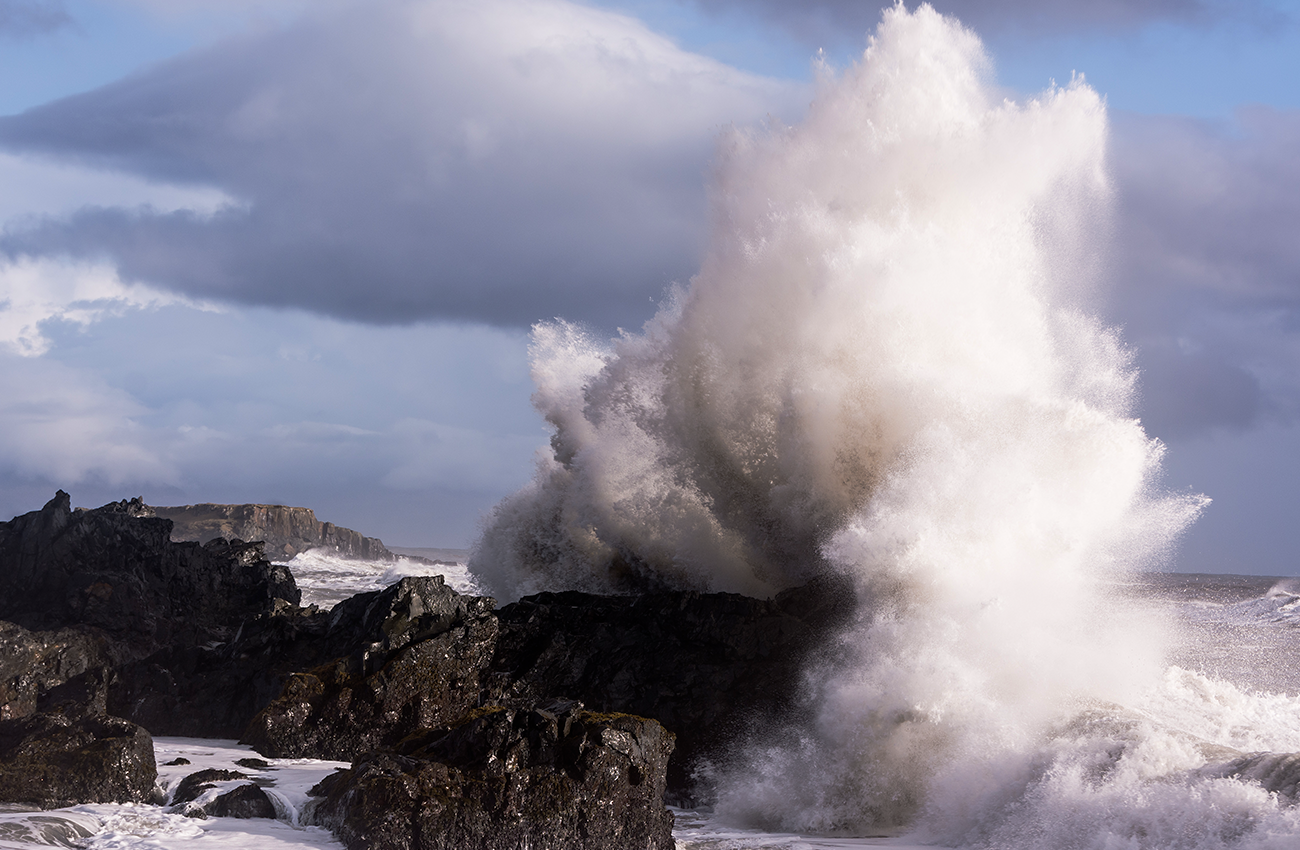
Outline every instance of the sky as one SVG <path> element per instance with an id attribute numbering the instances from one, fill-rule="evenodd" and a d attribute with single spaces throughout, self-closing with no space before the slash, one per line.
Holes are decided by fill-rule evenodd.
<path id="1" fill-rule="evenodd" d="M 61 487 L 86 507 L 141 494 L 148 503 L 267 502 L 310 506 L 323 518 L 401 546 L 470 546 L 486 510 L 527 481 L 549 434 L 529 402 L 528 330 L 533 323 L 561 316 L 611 336 L 647 322 L 670 285 L 690 280 L 707 235 L 707 187 L 717 139 L 726 127 L 798 121 L 811 96 L 819 62 L 843 68 L 859 56 L 883 6 L 870 0 L 590 0 L 0 0 L 0 517 L 37 509 Z M 1189 0 L 948 0 L 934 4 L 981 35 L 1007 97 L 1025 98 L 1081 73 L 1109 105 L 1115 213 L 1096 310 L 1123 333 L 1142 371 L 1139 418 L 1167 447 L 1163 487 L 1206 493 L 1214 502 L 1185 538 L 1172 566 L 1191 571 L 1300 575 L 1295 529 L 1300 519 L 1300 157 L 1300 2 Z"/>

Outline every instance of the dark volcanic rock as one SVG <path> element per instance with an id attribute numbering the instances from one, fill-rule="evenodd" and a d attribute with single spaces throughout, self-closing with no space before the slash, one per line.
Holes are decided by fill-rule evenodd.
<path id="1" fill-rule="evenodd" d="M 32 804 L 45 809 L 81 803 L 142 802 L 151 798 L 157 774 L 151 736 L 141 727 L 125 720 L 101 715 L 70 717 L 56 713 L 38 713 L 16 720 L 0 721 L 0 801 Z"/>
<path id="2" fill-rule="evenodd" d="M 344 633 L 368 635 L 351 654 L 289 676 L 282 692 L 251 721 L 242 739 L 268 756 L 352 759 L 371 750 L 394 746 L 409 734 L 452 721 L 479 705 L 522 709 L 556 697 L 571 696 L 600 711 L 633 714 L 657 720 L 678 736 L 679 753 L 669 771 L 669 786 L 683 800 L 691 788 L 691 773 L 700 758 L 723 750 L 738 736 L 769 723 L 797 720 L 803 671 L 815 652 L 834 645 L 833 635 L 854 609 L 854 596 L 847 583 L 828 577 L 766 601 L 729 594 L 665 592 L 626 598 L 567 593 L 532 596 L 490 615 L 491 599 L 458 596 L 438 583 L 432 602 L 428 587 L 418 595 L 424 615 L 407 614 L 409 592 L 400 585 L 381 596 L 367 595 L 344 602 L 331 613 L 342 622 L 358 621 Z"/>
<path id="3" fill-rule="evenodd" d="M 91 688 L 104 683 L 105 669 L 116 662 L 110 642 L 102 633 L 83 627 L 34 632 L 12 623 L 0 621 L 0 720 L 16 719 L 34 713 L 50 692 L 78 679 Z M 55 693 L 54 701 L 80 700 L 65 687 L 62 693 Z M 100 698 L 99 709 L 103 711 L 102 694 L 86 694 L 88 702 Z"/>
<path id="4" fill-rule="evenodd" d="M 854 612 L 855 596 L 847 582 L 830 576 L 764 601 L 735 595 L 664 591 L 619 597 L 571 593 L 543 593 L 494 611 L 493 599 L 458 595 L 438 577 L 408 578 L 383 591 L 358 595 L 325 612 L 300 608 L 292 575 L 263 559 L 261 545 L 216 539 L 204 544 L 171 542 L 171 524 L 137 499 L 75 513 L 62 490 L 43 509 L 0 524 L 0 616 L 19 625 L 0 624 L 0 718 L 62 717 L 62 724 L 90 724 L 105 711 L 143 725 L 156 734 L 242 738 L 269 756 L 353 759 L 388 748 L 382 781 L 420 788 L 429 770 L 470 770 L 448 754 L 415 757 L 406 741 L 490 706 L 506 711 L 510 728 L 534 716 L 533 707 L 558 697 L 577 699 L 596 711 L 650 717 L 677 734 L 678 753 L 669 767 L 668 785 L 677 794 L 688 792 L 692 767 L 763 724 L 798 722 L 803 671 L 836 647 L 835 634 Z M 551 793 L 538 774 L 520 786 L 502 785 L 474 805 L 521 807 L 524 793 Z"/>
<path id="5" fill-rule="evenodd" d="M 276 815 L 275 807 L 266 792 L 256 784 L 248 783 L 219 796 L 209 806 L 205 807 L 205 813 L 215 817 L 254 818 L 263 818 L 274 819 Z"/>
<path id="6" fill-rule="evenodd" d="M 71 511 L 69 495 L 60 490 L 43 509 L 0 524 L 0 618 L 33 629 L 52 629 L 78 624 L 100 627 L 118 640 L 147 647 L 179 643 L 198 643 L 217 635 L 233 633 L 244 618 L 272 609 L 277 598 L 296 605 L 301 596 L 288 569 L 266 562 L 260 545 L 218 540 L 203 545 L 170 541 L 171 522 L 152 516 L 152 510 L 138 499 L 109 504 L 98 509 Z"/>
<path id="7" fill-rule="evenodd" d="M 496 646 L 497 623 L 491 612 L 494 602 L 490 598 L 461 596 L 445 586 L 441 577 L 406 578 L 385 592 L 355 597 L 340 604 L 331 612 L 337 627 L 353 635 L 354 652 L 309 671 L 289 676 L 283 692 L 254 718 L 241 739 L 267 756 L 346 759 L 401 740 L 416 731 L 452 722 L 480 703 L 480 672 L 486 668 Z"/>
<path id="8" fill-rule="evenodd" d="M 252 783 L 245 783 L 203 802 L 199 802 L 206 792 L 216 787 L 215 783 L 248 778 L 245 774 L 235 771 L 216 769 L 206 769 L 187 776 L 176 787 L 170 802 L 171 808 L 189 817 L 199 817 L 272 818 L 276 817 L 274 805 L 264 790 Z"/>
<path id="9" fill-rule="evenodd" d="M 230 640 L 170 647 L 117 668 L 109 693 L 108 712 L 132 719 L 159 735 L 238 738 L 254 715 L 281 692 L 287 674 L 319 665 L 330 656 L 324 653 L 329 649 L 327 616 L 313 610 L 291 608 L 246 620 Z"/>
<path id="10" fill-rule="evenodd" d="M 183 806 L 198 799 L 205 791 L 215 787 L 215 782 L 244 779 L 248 779 L 247 775 L 238 771 L 209 768 L 185 776 L 176 787 L 171 796 L 170 805 L 175 806 Z"/>
<path id="11" fill-rule="evenodd" d="M 161 735 L 238 738 L 244 735 L 267 755 L 350 757 L 395 730 L 438 717 L 441 723 L 478 703 L 477 665 L 484 666 L 481 647 L 495 630 L 491 599 L 461 596 L 445 586 L 440 576 L 406 578 L 386 590 L 357 595 L 326 612 L 289 608 L 245 621 L 237 635 L 227 643 L 173 648 L 120 668 L 109 698 L 109 711 L 135 720 Z M 404 672 L 434 647 L 408 649 L 411 645 L 443 636 L 440 643 L 457 662 L 454 670 L 435 657 L 433 669 Z M 304 680 L 322 683 L 308 692 L 305 708 L 300 685 Z M 438 679 L 440 670 L 462 674 Z M 439 709 L 439 699 L 458 708 Z M 386 715 L 371 723 L 376 708 Z M 323 740 L 337 734 L 336 744 Z M 465 646 L 451 646 L 460 637 Z"/>
<path id="12" fill-rule="evenodd" d="M 770 722 L 789 722 L 798 709 L 803 670 L 835 645 L 834 636 L 856 609 L 855 595 L 846 580 L 827 576 L 766 601 L 721 593 L 663 592 L 631 597 L 597 596 L 575 592 L 543 593 L 506 606 L 498 612 L 501 630 L 485 702 L 522 707 L 549 696 L 567 695 L 599 711 L 625 712 L 657 720 L 677 735 L 677 752 L 668 781 L 677 792 L 689 788 L 691 767 L 700 757 L 720 750 L 738 735 Z"/>
<path id="13" fill-rule="evenodd" d="M 666 768 L 674 737 L 656 722 L 631 716 L 592 714 L 571 703 L 528 711 L 497 708 L 479 710 L 458 726 L 413 736 L 392 752 L 371 754 L 321 782 L 311 793 L 325 797 L 314 814 L 318 822 L 331 828 L 350 850 L 465 850 L 672 850 L 672 814 L 662 805 Z"/>
<path id="14" fill-rule="evenodd" d="M 257 504 L 204 504 L 155 508 L 156 515 L 173 521 L 172 539 L 178 541 L 196 541 L 202 543 L 218 538 L 263 541 L 270 556 L 277 559 L 291 559 L 298 553 L 314 548 L 330 548 L 346 556 L 363 560 L 392 561 L 397 557 L 376 538 L 366 537 L 353 530 L 317 520 L 312 510 L 307 508 Z"/>

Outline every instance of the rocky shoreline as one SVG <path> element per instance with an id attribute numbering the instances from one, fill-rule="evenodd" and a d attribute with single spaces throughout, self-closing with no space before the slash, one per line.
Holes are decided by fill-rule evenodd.
<path id="1" fill-rule="evenodd" d="M 491 598 L 457 594 L 438 576 L 407 578 L 382 591 L 359 594 L 325 611 L 303 606 L 291 573 L 265 559 L 262 543 L 216 538 L 203 543 L 174 541 L 171 522 L 137 499 L 74 512 L 62 490 L 44 507 L 0 526 L 0 800 L 47 808 L 75 803 L 154 800 L 155 769 L 150 735 L 241 739 L 269 758 L 330 758 L 352 764 L 314 787 L 313 818 L 352 848 L 672 848 L 672 818 L 664 803 L 706 800 L 710 791 L 695 773 L 738 737 L 798 715 L 804 663 L 853 613 L 852 592 L 828 578 L 763 601 L 730 594 L 660 591 L 627 597 L 548 592 L 501 607 Z M 223 815 L 265 816 L 266 807 L 249 784 L 210 800 Z"/>
<path id="2" fill-rule="evenodd" d="M 176 542 L 191 541 L 205 543 L 218 538 L 263 542 L 267 556 L 279 560 L 287 560 L 312 548 L 327 548 L 347 557 L 363 560 L 392 562 L 398 557 L 377 538 L 367 537 L 351 529 L 318 520 L 310 508 L 259 504 L 223 504 L 203 503 L 194 505 L 153 507 L 154 515 L 173 522 L 171 537 Z"/>

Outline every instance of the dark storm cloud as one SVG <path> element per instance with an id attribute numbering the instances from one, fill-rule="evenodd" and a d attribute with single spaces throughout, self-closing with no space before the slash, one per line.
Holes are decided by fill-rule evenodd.
<path id="1" fill-rule="evenodd" d="M 715 136 L 729 121 L 750 122 L 791 99 L 794 90 L 683 52 L 630 19 L 566 3 L 501 0 L 472 4 L 432 0 L 334 8 L 279 31 L 221 44 L 88 93 L 0 120 L 0 143 L 12 150 L 60 156 L 158 179 L 215 185 L 240 203 L 214 215 L 97 208 L 4 235 L 0 248 L 13 254 L 112 257 L 123 275 L 199 296 L 259 304 L 294 305 L 343 317 L 389 322 L 438 317 L 520 325 L 559 314 L 608 326 L 640 324 L 667 284 L 694 271 L 705 213 L 704 182 Z"/>
<path id="2" fill-rule="evenodd" d="M 1113 163 L 1118 195 L 1115 314 L 1138 349 L 1144 388 L 1143 417 L 1154 434 L 1170 438 L 1190 436 L 1215 428 L 1245 428 L 1265 418 L 1292 423 L 1300 413 L 1300 238 L 1300 163 L 1293 154 L 1300 146 L 1300 113 L 1258 107 L 1241 111 L 1232 123 L 1164 117 L 1121 115 L 1116 122 Z"/>
<path id="3" fill-rule="evenodd" d="M 73 22 L 59 0 L 0 0 L 0 36 L 17 37 L 25 37 L 50 32 L 69 25 Z"/>
<path id="4" fill-rule="evenodd" d="M 1227 4 L 1203 0 L 1097 0 L 1091 3 L 1072 0 L 931 0 L 930 5 L 943 14 L 950 15 L 986 34 L 1007 30 L 1045 32 L 1076 30 L 1121 30 L 1139 26 L 1153 20 L 1198 21 L 1216 16 Z M 881 0 L 806 0 L 797 4 L 779 0 L 694 0 L 700 7 L 717 12 L 759 13 L 801 38 L 815 40 L 850 33 L 855 37 L 874 28 L 883 10 L 895 4 Z M 1277 15 L 1265 11 L 1258 2 L 1236 4 L 1232 14 L 1262 20 Z M 908 0 L 905 5 L 912 9 L 920 3 Z"/>

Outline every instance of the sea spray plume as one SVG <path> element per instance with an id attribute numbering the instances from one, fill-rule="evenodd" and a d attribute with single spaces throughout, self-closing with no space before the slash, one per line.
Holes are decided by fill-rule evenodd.
<path id="1" fill-rule="evenodd" d="M 1159 448 L 1126 418 L 1134 378 L 1121 345 L 1091 319 L 1052 307 L 1049 300 L 1079 283 L 1079 245 L 1106 202 L 1104 106 L 1081 81 L 1020 106 L 999 100 L 986 79 L 988 63 L 977 37 L 925 6 L 913 14 L 891 9 L 861 63 L 838 80 L 827 72 L 804 126 L 726 135 L 713 191 L 713 234 L 705 263 L 686 291 L 676 293 L 639 335 L 626 334 L 608 346 L 567 322 L 541 324 L 533 332 L 535 403 L 555 429 L 552 456 L 542 460 L 532 485 L 499 505 L 486 525 L 471 566 L 495 593 L 509 598 L 544 588 L 614 589 L 648 581 L 762 595 L 829 567 L 822 549 L 833 540 L 836 566 L 860 574 L 885 553 L 878 531 L 849 556 L 850 538 L 869 516 L 875 529 L 896 495 L 873 507 L 879 487 L 893 493 L 923 459 L 942 457 L 934 442 L 974 437 L 987 448 L 1041 446 L 1040 458 L 1021 452 L 1023 494 L 1068 495 L 1060 517 L 1095 516 L 1079 500 L 1096 499 L 1117 518 L 1128 518 L 1158 460 Z M 1053 478 L 1051 436 L 1037 427 L 1073 435 L 1062 451 L 1106 486 L 1099 492 Z M 1073 520 L 1061 528 L 1033 528 L 1020 536 L 1058 537 L 1080 552 L 1097 541 Z M 1017 517 L 989 515 L 989 534 L 1015 549 Z M 998 479 L 971 481 L 980 493 L 1000 490 Z M 924 513 L 910 522 L 941 524 L 946 518 Z M 1172 512 L 1186 519 L 1195 507 L 1181 502 Z"/>
<path id="2" fill-rule="evenodd" d="M 852 576 L 863 605 L 832 666 L 809 673 L 816 722 L 715 769 L 719 813 L 736 820 L 780 829 L 862 831 L 923 821 L 937 835 L 959 841 L 1027 787 L 1046 762 L 1033 743 L 1082 700 L 1126 700 L 1157 667 L 1159 643 L 1101 591 L 1102 579 L 1158 558 L 1203 506 L 1203 498 L 1160 495 L 1155 486 L 1162 449 L 1130 416 L 1134 376 L 1130 357 L 1115 335 L 1079 310 L 1107 210 L 1105 105 L 1080 79 L 1020 105 L 998 97 L 978 38 L 925 5 L 915 12 L 890 8 L 860 63 L 837 78 L 828 72 L 802 126 L 727 135 L 713 191 L 714 231 L 701 271 L 645 328 L 606 347 L 564 322 L 541 325 L 534 335 L 535 402 L 557 431 L 532 486 L 501 504 L 489 521 L 472 566 L 495 593 L 511 596 L 544 588 L 618 589 L 653 582 L 761 595 L 826 569 Z"/>
<path id="3" fill-rule="evenodd" d="M 922 812 L 935 835 L 958 842 L 1019 793 L 1045 762 L 1033 744 L 1048 725 L 1086 700 L 1128 700 L 1158 667 L 1160 642 L 1103 592 L 1101 580 L 1123 569 L 1151 565 L 1205 504 L 1201 497 L 1159 495 L 1154 486 L 1162 450 L 1129 415 L 1133 374 L 1129 358 L 1113 334 L 1066 305 L 1080 282 L 1079 242 L 1098 231 L 1078 228 L 1105 202 L 1103 104 L 1080 80 L 1021 105 L 998 101 L 983 75 L 986 64 L 975 36 L 924 6 L 913 14 L 890 9 L 860 64 L 826 87 L 803 126 L 782 140 L 754 146 L 789 189 L 786 205 L 772 204 L 772 226 L 742 243 L 753 255 L 822 271 L 803 292 L 796 347 L 804 360 L 840 368 L 809 370 L 821 404 L 835 403 L 834 424 L 870 423 L 869 481 L 864 497 L 820 549 L 828 564 L 855 577 L 864 606 L 859 624 L 844 638 L 850 661 L 819 672 L 811 681 L 819 719 L 794 742 L 754 749 L 732 775 L 721 770 L 719 810 L 734 819 L 779 829 L 861 831 L 910 824 Z M 808 416 L 810 438 L 841 434 Z M 742 191 L 774 193 L 756 180 Z M 828 172 L 844 182 L 817 183 Z"/>

